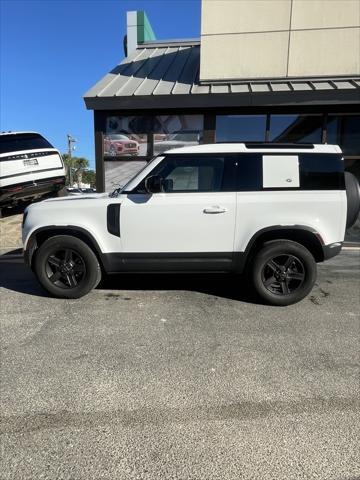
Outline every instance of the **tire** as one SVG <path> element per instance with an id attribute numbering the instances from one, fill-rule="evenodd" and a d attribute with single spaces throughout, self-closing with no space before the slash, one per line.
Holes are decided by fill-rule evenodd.
<path id="1" fill-rule="evenodd" d="M 38 280 L 43 287 L 54 297 L 72 299 L 79 298 L 85 295 L 98 285 L 101 279 L 101 270 L 97 257 L 91 248 L 81 240 L 72 236 L 61 235 L 52 237 L 45 241 L 36 252 L 34 262 L 34 270 Z"/>
<path id="2" fill-rule="evenodd" d="M 347 215 L 346 228 L 352 227 L 356 221 L 359 215 L 360 209 L 360 188 L 359 183 L 357 179 L 353 174 L 349 172 L 345 172 L 345 181 L 347 200 Z"/>
<path id="3" fill-rule="evenodd" d="M 311 253 L 302 245 L 293 241 L 287 240 L 277 240 L 266 243 L 256 254 L 250 269 L 252 283 L 256 293 L 265 303 L 277 306 L 287 306 L 298 302 L 307 296 L 313 288 L 316 279 L 317 273 L 316 263 Z"/>

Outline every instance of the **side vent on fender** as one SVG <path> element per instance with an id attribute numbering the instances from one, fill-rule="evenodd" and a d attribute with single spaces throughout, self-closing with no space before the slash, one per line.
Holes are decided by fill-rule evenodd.
<path id="1" fill-rule="evenodd" d="M 110 204 L 107 208 L 107 229 L 110 234 L 120 237 L 120 204 Z"/>

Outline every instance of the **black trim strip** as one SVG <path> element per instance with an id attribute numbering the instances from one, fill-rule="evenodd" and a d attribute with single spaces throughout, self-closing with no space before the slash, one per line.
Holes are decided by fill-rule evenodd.
<path id="1" fill-rule="evenodd" d="M 59 170 L 63 170 L 64 167 L 62 165 L 61 167 L 51 168 L 38 170 L 32 171 L 28 171 L 16 174 L 8 175 L 0 177 L 0 180 L 14 177 L 23 176 L 31 174 L 43 173 L 43 172 Z"/>
<path id="2" fill-rule="evenodd" d="M 10 155 L 3 157 L 0 156 L 0 162 L 4 161 L 8 161 L 26 159 L 37 157 L 41 157 L 44 156 L 58 154 L 59 156 L 59 152 L 55 149 L 53 150 L 44 151 L 38 152 L 34 152 L 32 151 L 28 153 L 24 153 L 20 154 Z"/>
<path id="3" fill-rule="evenodd" d="M 340 253 L 343 245 L 343 242 L 338 242 L 328 245 L 324 245 L 322 246 L 324 258 L 324 260 L 328 260 L 328 259 L 332 258 Z"/>
<path id="4" fill-rule="evenodd" d="M 121 203 L 116 203 L 118 204 L 109 204 L 107 207 L 107 229 L 109 233 L 118 237 L 120 237 L 120 209 Z"/>
<path id="5" fill-rule="evenodd" d="M 218 271 L 223 272 L 233 270 L 234 264 L 233 260 L 234 256 L 233 252 L 214 252 L 204 253 L 200 252 L 182 253 L 121 253 L 105 253 L 101 255 L 102 262 L 107 273 L 138 272 L 201 272 Z"/>
<path id="6" fill-rule="evenodd" d="M 288 143 L 269 143 L 263 142 L 255 143 L 257 142 L 254 142 L 250 143 L 245 143 L 246 148 L 251 149 L 295 149 L 299 150 L 304 149 L 314 149 L 314 144 Z M 219 142 L 222 143 L 237 143 L 235 142 Z M 265 152 L 261 152 L 259 153 L 263 153 Z"/>

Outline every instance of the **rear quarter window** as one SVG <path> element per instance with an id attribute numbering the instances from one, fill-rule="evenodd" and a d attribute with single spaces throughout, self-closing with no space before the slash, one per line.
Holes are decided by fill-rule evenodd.
<path id="1" fill-rule="evenodd" d="M 344 163 L 341 155 L 335 154 L 318 154 L 311 153 L 307 154 L 299 154 L 300 170 L 300 185 L 302 189 L 309 190 L 332 190 L 345 189 L 344 176 Z"/>
<path id="2" fill-rule="evenodd" d="M 341 190 L 345 188 L 344 179 L 344 163 L 341 155 L 337 154 L 310 153 L 297 153 L 295 149 L 294 152 L 275 153 L 276 157 L 282 155 L 287 156 L 298 156 L 299 160 L 300 187 L 278 188 L 263 188 L 263 156 L 271 156 L 271 151 L 264 153 L 249 153 L 239 154 L 237 161 L 238 165 L 237 172 L 237 191 L 253 191 L 286 190 Z"/>

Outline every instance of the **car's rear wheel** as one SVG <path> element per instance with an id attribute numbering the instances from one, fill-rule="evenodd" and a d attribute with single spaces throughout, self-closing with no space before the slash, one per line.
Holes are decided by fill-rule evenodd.
<path id="1" fill-rule="evenodd" d="M 297 302 L 301 300 L 309 294 L 315 282 L 317 269 L 315 261 L 312 255 L 305 247 L 298 243 L 288 240 L 279 240 L 266 243 L 257 253 L 253 261 L 251 270 L 252 282 L 255 290 L 259 297 L 265 302 L 272 305 L 283 306 L 289 305 Z"/>
<path id="2" fill-rule="evenodd" d="M 48 239 L 42 244 L 36 253 L 34 261 L 34 267 L 35 273 L 40 283 L 51 295 L 61 298 L 79 298 L 85 295 L 91 290 L 96 287 L 101 278 L 101 270 L 97 257 L 90 247 L 80 239 L 70 236 L 60 235 Z"/>

